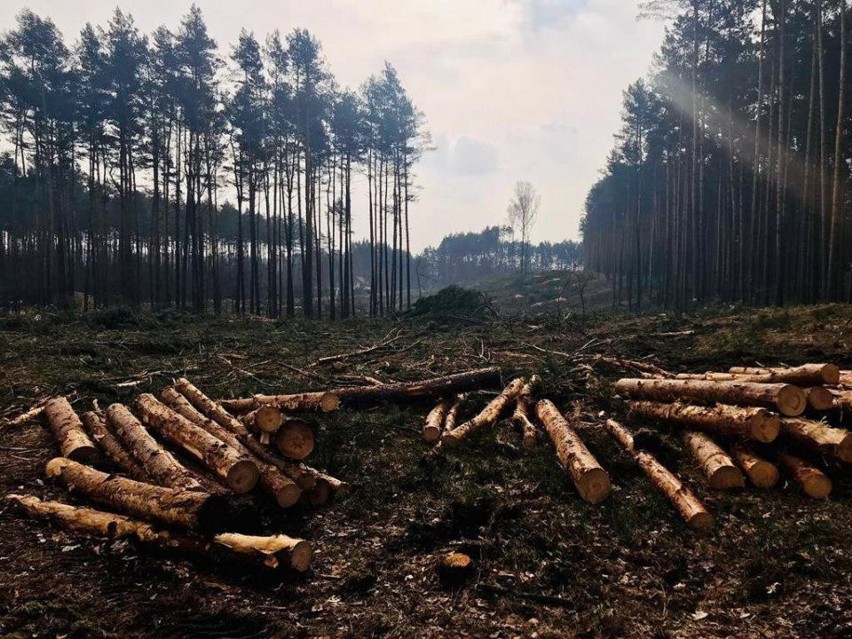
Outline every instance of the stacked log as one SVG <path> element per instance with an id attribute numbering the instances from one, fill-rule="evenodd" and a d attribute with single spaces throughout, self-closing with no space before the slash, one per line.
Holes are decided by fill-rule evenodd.
<path id="1" fill-rule="evenodd" d="M 807 406 L 807 399 L 803 390 L 793 385 L 781 383 L 763 383 L 728 381 L 626 378 L 618 381 L 615 386 L 618 392 L 632 398 L 667 402 L 680 401 L 691 401 L 701 404 L 711 404 L 718 403 L 751 406 L 761 406 L 776 409 L 782 414 L 788 416 L 800 416 Z"/>
<path id="2" fill-rule="evenodd" d="M 728 454 L 707 434 L 697 431 L 684 431 L 683 436 L 684 441 L 708 480 L 709 487 L 713 489 L 724 490 L 735 488 L 741 488 L 745 486 L 745 480 L 742 473 Z"/>
<path id="3" fill-rule="evenodd" d="M 782 422 L 784 433 L 792 442 L 810 451 L 847 463 L 852 463 L 852 433 L 844 429 L 834 428 L 824 423 L 806 419 L 784 418 Z"/>
<path id="4" fill-rule="evenodd" d="M 728 437 L 743 438 L 765 443 L 774 442 L 780 431 L 780 418 L 761 407 L 743 407 L 720 404 L 713 406 L 696 406 L 679 402 L 669 404 L 665 403 L 645 401 L 630 401 L 628 405 L 632 413 L 638 416 L 664 421 L 675 425 Z"/>
<path id="5" fill-rule="evenodd" d="M 766 489 L 774 487 L 779 482 L 779 471 L 775 465 L 759 456 L 750 448 L 741 443 L 736 443 L 731 446 L 731 450 L 733 458 L 748 478 L 750 482 L 757 488 Z"/>
<path id="6" fill-rule="evenodd" d="M 522 434 L 522 444 L 525 450 L 532 450 L 536 448 L 537 442 L 537 430 L 530 418 L 532 407 L 533 398 L 541 384 L 541 378 L 537 375 L 533 375 L 530 379 L 524 386 L 518 396 L 515 410 L 512 417 L 512 421 Z"/>
<path id="7" fill-rule="evenodd" d="M 832 482 L 823 472 L 800 457 L 781 451 L 778 455 L 778 459 L 781 464 L 789 473 L 805 494 L 815 499 L 826 499 L 832 491 Z"/>
<path id="8" fill-rule="evenodd" d="M 422 432 L 423 438 L 426 442 L 433 443 L 437 442 L 440 438 L 446 421 L 447 414 L 453 405 L 451 401 L 445 399 L 438 403 L 428 414 Z"/>

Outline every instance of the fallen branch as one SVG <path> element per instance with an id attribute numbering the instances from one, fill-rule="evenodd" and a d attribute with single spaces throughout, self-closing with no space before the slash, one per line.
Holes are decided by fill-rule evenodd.
<path id="1" fill-rule="evenodd" d="M 502 414 L 517 397 L 523 388 L 526 381 L 522 378 L 518 378 L 513 381 L 474 418 L 451 430 L 445 430 L 441 438 L 441 442 L 444 446 L 453 447 L 476 431 L 494 426 Z"/>

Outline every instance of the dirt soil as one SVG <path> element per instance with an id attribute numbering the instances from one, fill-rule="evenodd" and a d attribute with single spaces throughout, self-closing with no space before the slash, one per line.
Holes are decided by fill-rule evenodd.
<path id="1" fill-rule="evenodd" d="M 600 507 L 583 503 L 544 440 L 532 454 L 519 453 L 519 436 L 505 424 L 442 456 L 432 457 L 419 432 L 431 405 L 389 406 L 315 417 L 319 445 L 310 462 L 352 483 L 351 495 L 322 509 L 264 510 L 264 528 L 310 539 L 316 546 L 315 566 L 306 575 L 273 577 L 226 565 L 155 553 L 123 542 L 86 538 L 25 517 L 4 502 L 0 507 L 0 637 L 749 637 L 852 637 L 852 536 L 852 472 L 828 467 L 835 489 L 827 502 L 810 501 L 788 482 L 776 490 L 712 493 L 686 458 L 677 438 L 663 432 L 673 451 L 669 461 L 716 516 L 717 528 L 708 536 L 695 535 L 600 428 L 600 412 L 624 417 L 622 403 L 612 396 L 609 383 L 623 372 L 582 358 L 593 353 L 641 359 L 675 371 L 723 370 L 730 365 L 831 361 L 852 368 L 852 306 L 827 306 L 771 311 L 717 309 L 690 316 L 589 317 L 584 321 L 544 316 L 536 319 L 319 323 L 144 317 L 118 311 L 92 314 L 85 319 L 44 313 L 0 320 L 0 417 L 14 416 L 46 396 L 65 392 L 82 411 L 96 398 L 102 406 L 160 388 L 182 374 L 215 397 L 235 397 L 254 392 L 284 392 L 379 380 L 410 380 L 494 364 L 501 366 L 505 382 L 515 375 L 537 373 L 544 378 L 544 394 L 575 420 L 585 441 L 613 478 L 614 494 Z M 45 461 L 59 453 L 48 431 L 40 424 L 2 428 L 0 475 L 3 493 L 19 491 L 74 501 L 42 478 Z M 439 583 L 435 561 L 454 549 L 472 555 L 476 570 L 467 582 L 454 588 Z M 320 357 L 357 350 L 394 337 L 383 349 L 331 365 L 311 365 Z M 479 394 L 466 401 L 465 415 L 474 414 L 488 399 Z"/>

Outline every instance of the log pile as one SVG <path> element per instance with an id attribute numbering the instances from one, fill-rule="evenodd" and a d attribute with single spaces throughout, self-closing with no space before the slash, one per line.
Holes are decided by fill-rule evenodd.
<path id="1" fill-rule="evenodd" d="M 709 487 L 721 490 L 742 488 L 746 481 L 757 488 L 766 489 L 776 486 L 782 479 L 798 486 L 805 495 L 824 500 L 831 493 L 832 483 L 824 469 L 852 463 L 852 432 L 832 424 L 841 422 L 843 411 L 852 408 L 852 371 L 844 371 L 834 364 L 810 363 L 793 367 L 733 367 L 723 372 L 686 373 L 644 372 L 642 378 L 624 378 L 615 382 L 615 391 L 625 398 L 630 417 L 648 424 L 663 425 L 681 436 L 685 448 L 705 476 Z"/>

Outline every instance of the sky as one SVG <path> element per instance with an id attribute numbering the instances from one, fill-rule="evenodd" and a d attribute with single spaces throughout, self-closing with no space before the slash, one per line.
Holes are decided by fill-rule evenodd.
<path id="1" fill-rule="evenodd" d="M 437 244 L 448 233 L 474 231 L 506 221 L 506 210 L 516 181 L 531 181 L 542 197 L 532 241 L 579 239 L 578 227 L 586 194 L 604 165 L 620 122 L 621 93 L 629 83 L 646 74 L 663 36 L 663 24 L 636 20 L 638 0 L 250 0 L 196 0 L 222 53 L 227 56 L 242 27 L 262 38 L 275 28 L 285 33 L 296 27 L 307 28 L 321 41 L 327 64 L 342 86 L 358 87 L 387 61 L 395 66 L 411 98 L 423 113 L 435 147 L 417 164 L 418 200 L 411 209 L 412 248 L 418 251 Z M 70 45 L 86 22 L 105 25 L 116 5 L 132 14 L 141 31 L 149 32 L 162 24 L 175 29 L 192 2 L 179 0 L 4 0 L 0 9 L 0 31 L 12 28 L 17 13 L 25 7 L 54 20 Z M 355 208 L 356 233 L 364 231 L 364 217 Z"/>

